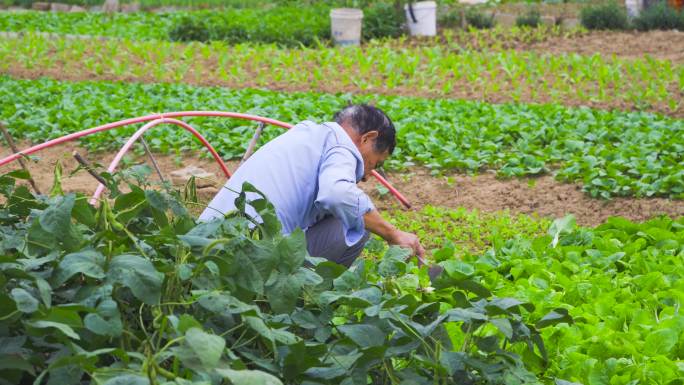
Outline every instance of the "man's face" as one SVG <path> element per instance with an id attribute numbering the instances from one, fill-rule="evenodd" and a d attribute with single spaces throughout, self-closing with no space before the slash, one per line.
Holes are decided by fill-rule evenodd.
<path id="1" fill-rule="evenodd" d="M 370 176 L 372 171 L 381 166 L 384 161 L 389 157 L 389 151 L 387 150 L 380 152 L 375 149 L 375 142 L 377 139 L 377 131 L 371 131 L 361 137 L 360 145 L 358 147 L 364 162 L 364 176 L 362 180 L 365 181 Z"/>

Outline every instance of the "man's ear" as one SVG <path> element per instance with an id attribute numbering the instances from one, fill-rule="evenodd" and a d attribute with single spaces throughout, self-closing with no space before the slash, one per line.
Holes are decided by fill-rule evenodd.
<path id="1" fill-rule="evenodd" d="M 379 135 L 379 133 L 377 130 L 373 130 L 366 133 L 361 136 L 361 142 L 363 143 L 367 141 L 372 141 L 376 139 Z"/>

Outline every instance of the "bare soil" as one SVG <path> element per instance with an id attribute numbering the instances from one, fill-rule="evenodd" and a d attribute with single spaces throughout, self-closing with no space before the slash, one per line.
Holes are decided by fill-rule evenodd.
<path id="1" fill-rule="evenodd" d="M 427 205 L 451 208 L 463 207 L 488 212 L 508 210 L 512 213 L 535 214 L 544 217 L 556 218 L 572 213 L 580 224 L 590 226 L 598 225 L 611 216 L 622 216 L 632 220 L 642 221 L 661 214 L 677 217 L 684 215 L 684 201 L 661 198 L 647 199 L 635 199 L 619 198 L 607 201 L 592 198 L 583 193 L 578 185 L 559 183 L 550 176 L 528 179 L 499 180 L 492 174 L 469 176 L 456 174 L 449 177 L 433 178 L 425 168 L 415 168 L 403 173 L 389 173 L 388 177 L 395 187 L 405 195 L 412 204 L 414 209 L 419 209 Z M 37 162 L 30 162 L 29 167 L 40 189 L 44 192 L 49 191 L 53 181 L 53 171 L 57 161 L 61 161 L 64 169 L 63 188 L 67 191 L 75 191 L 91 194 L 98 184 L 93 177 L 82 171 L 72 176 L 68 175 L 78 166 L 71 154 L 75 150 L 92 162 L 107 167 L 115 153 L 103 153 L 91 154 L 74 144 L 69 143 L 44 150 L 36 154 L 41 159 Z M 199 158 L 196 154 L 188 153 L 179 159 L 170 155 L 154 155 L 161 169 L 167 178 L 171 171 L 190 165 L 195 165 L 215 174 L 217 187 L 209 187 L 198 190 L 199 197 L 204 201 L 210 200 L 225 179 L 212 159 Z M 390 194 L 380 195 L 375 180 L 360 184 L 362 188 L 372 196 L 378 208 L 385 210 L 399 210 L 400 206 Z M 128 164 L 148 162 L 146 156 L 132 156 Z M 0 173 L 5 173 L 20 166 L 16 163 L 0 168 Z M 7 147 L 0 147 L 0 157 L 11 154 Z M 237 166 L 237 162 L 228 162 L 229 168 L 233 171 Z"/>
<path id="2" fill-rule="evenodd" d="M 589 55 L 600 54 L 604 57 L 610 57 L 614 55 L 621 58 L 631 59 L 642 58 L 646 55 L 659 60 L 670 60 L 674 64 L 684 63 L 684 32 L 673 30 L 671 31 L 629 32 L 620 32 L 600 31 L 570 36 L 555 36 L 543 41 L 520 45 L 515 48 L 519 50 L 530 50 L 542 53 L 552 54 L 575 53 L 582 55 Z"/>
<path id="3" fill-rule="evenodd" d="M 596 226 L 612 216 L 620 216 L 636 221 L 642 221 L 663 214 L 675 217 L 684 216 L 684 201 L 661 198 L 637 199 L 633 198 L 595 199 L 582 192 L 580 185 L 563 183 L 557 181 L 551 176 L 502 180 L 489 173 L 476 176 L 454 174 L 447 177 L 436 178 L 429 175 L 429 171 L 422 168 L 415 168 L 406 173 L 389 173 L 388 178 L 397 189 L 404 194 L 416 209 L 429 205 L 454 208 L 461 207 L 488 212 L 507 210 L 513 213 L 534 214 L 544 217 L 557 218 L 570 214 L 575 215 L 578 223 L 588 226 Z M 367 182 L 365 188 L 373 197 L 378 208 L 395 208 L 399 205 L 389 193 L 380 198 L 376 182 Z"/>

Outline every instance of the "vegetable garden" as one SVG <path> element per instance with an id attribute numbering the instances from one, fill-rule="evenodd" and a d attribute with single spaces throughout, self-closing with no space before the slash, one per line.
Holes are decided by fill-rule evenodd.
<path id="1" fill-rule="evenodd" d="M 503 203 L 495 213 L 464 207 L 437 206 L 424 194 L 411 212 L 391 204 L 383 188 L 364 187 L 388 207 L 384 214 L 398 227 L 418 234 L 429 253 L 428 259 L 445 270 L 435 279 L 406 251 L 372 238 L 361 257 L 350 269 L 307 255 L 303 231 L 281 236 L 273 207 L 263 198 L 248 202 L 243 191 L 237 211 L 218 222 L 198 223 L 195 216 L 208 203 L 193 179 L 181 187 L 158 181 L 143 157 L 131 156 L 122 172 L 105 173 L 95 161 L 90 167 L 107 182 L 107 196 L 93 206 L 70 177 L 88 174 L 84 166 L 68 167 L 64 157 L 27 157 L 28 168 L 51 171 L 32 175 L 13 164 L 0 172 L 0 384 L 422 384 L 684 385 L 684 176 L 683 63 L 660 56 L 622 57 L 601 52 L 552 54 L 519 47 L 552 39 L 575 39 L 600 33 L 551 27 L 480 30 L 446 29 L 435 39 L 411 39 L 378 21 L 394 5 L 380 2 L 368 6 L 378 35 L 367 35 L 361 47 L 332 47 L 327 16 L 333 1 L 307 8 L 263 2 L 245 8 L 109 15 L 90 13 L 0 12 L 0 120 L 22 147 L 121 119 L 159 112 L 193 110 L 237 111 L 294 123 L 304 120 L 325 121 L 350 101 L 372 103 L 387 112 L 397 127 L 397 150 L 384 166 L 393 180 L 408 180 L 427 168 L 419 183 L 429 185 L 447 179 L 453 195 L 461 189 L 455 177 L 494 174 L 501 184 L 522 178 L 532 187 L 540 178 L 553 177 L 557 184 L 573 184 L 592 200 L 669 201 L 681 210 L 649 213 L 647 221 L 630 221 L 620 209 L 593 228 L 571 213 L 555 218 L 508 211 Z M 198 129 L 226 160 L 241 158 L 256 126 L 244 121 L 197 117 L 183 119 Z M 201 147 L 182 131 L 163 126 L 144 135 L 156 157 L 196 158 Z M 73 146 L 93 160 L 103 159 L 120 147 L 139 125 L 86 137 Z M 262 144 L 283 132 L 272 126 L 263 130 Z M 251 205 L 264 221 L 258 224 L 246 213 Z M 36 194 L 27 182 L 33 176 L 44 194 Z"/>

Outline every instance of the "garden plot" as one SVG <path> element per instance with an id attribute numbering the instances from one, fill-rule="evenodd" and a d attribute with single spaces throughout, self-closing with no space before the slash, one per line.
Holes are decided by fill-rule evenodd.
<path id="1" fill-rule="evenodd" d="M 252 227 L 242 215 L 230 217 L 220 226 L 197 225 L 193 220 L 221 183 L 209 188 L 168 190 L 158 184 L 152 168 L 136 166 L 147 158 L 140 149 L 124 160 L 121 188 L 94 208 L 85 203 L 98 182 L 82 170 L 71 176 L 76 167 L 70 152 L 77 150 L 93 163 L 106 164 L 133 128 L 108 132 L 39 153 L 28 164 L 45 196 L 33 197 L 21 171 L 0 178 L 0 383 L 185 385 L 190 384 L 432 384 L 439 383 L 581 385 L 680 384 L 684 374 L 684 274 L 684 127 L 681 102 L 684 81 L 681 56 L 668 56 L 664 47 L 648 43 L 650 56 L 603 46 L 601 55 L 576 55 L 588 46 L 629 39 L 629 35 L 518 31 L 501 37 L 497 31 L 444 35 L 437 44 L 393 39 L 342 52 L 331 48 L 291 49 L 268 45 L 186 44 L 118 39 L 98 42 L 28 34 L 0 40 L 0 115 L 24 146 L 104 123 L 154 112 L 197 109 L 247 112 L 294 123 L 307 119 L 325 121 L 348 101 L 373 102 L 391 115 L 399 130 L 397 151 L 387 166 L 389 179 L 417 208 L 402 211 L 384 189 L 371 182 L 362 185 L 396 226 L 419 234 L 433 263 L 442 265 L 445 274 L 434 280 L 405 253 L 374 238 L 352 270 L 307 257 L 302 233 L 281 237 L 271 208 L 264 201 L 257 204 L 265 225 Z M 214 173 L 216 164 L 199 155 L 191 137 L 163 127 L 146 135 L 164 174 L 192 163 Z M 242 122 L 188 118 L 229 160 L 241 157 L 255 126 Z M 262 143 L 283 132 L 269 127 Z M 480 100 L 513 102 L 494 105 Z M 17 167 L 2 167 L 1 175 Z"/>

